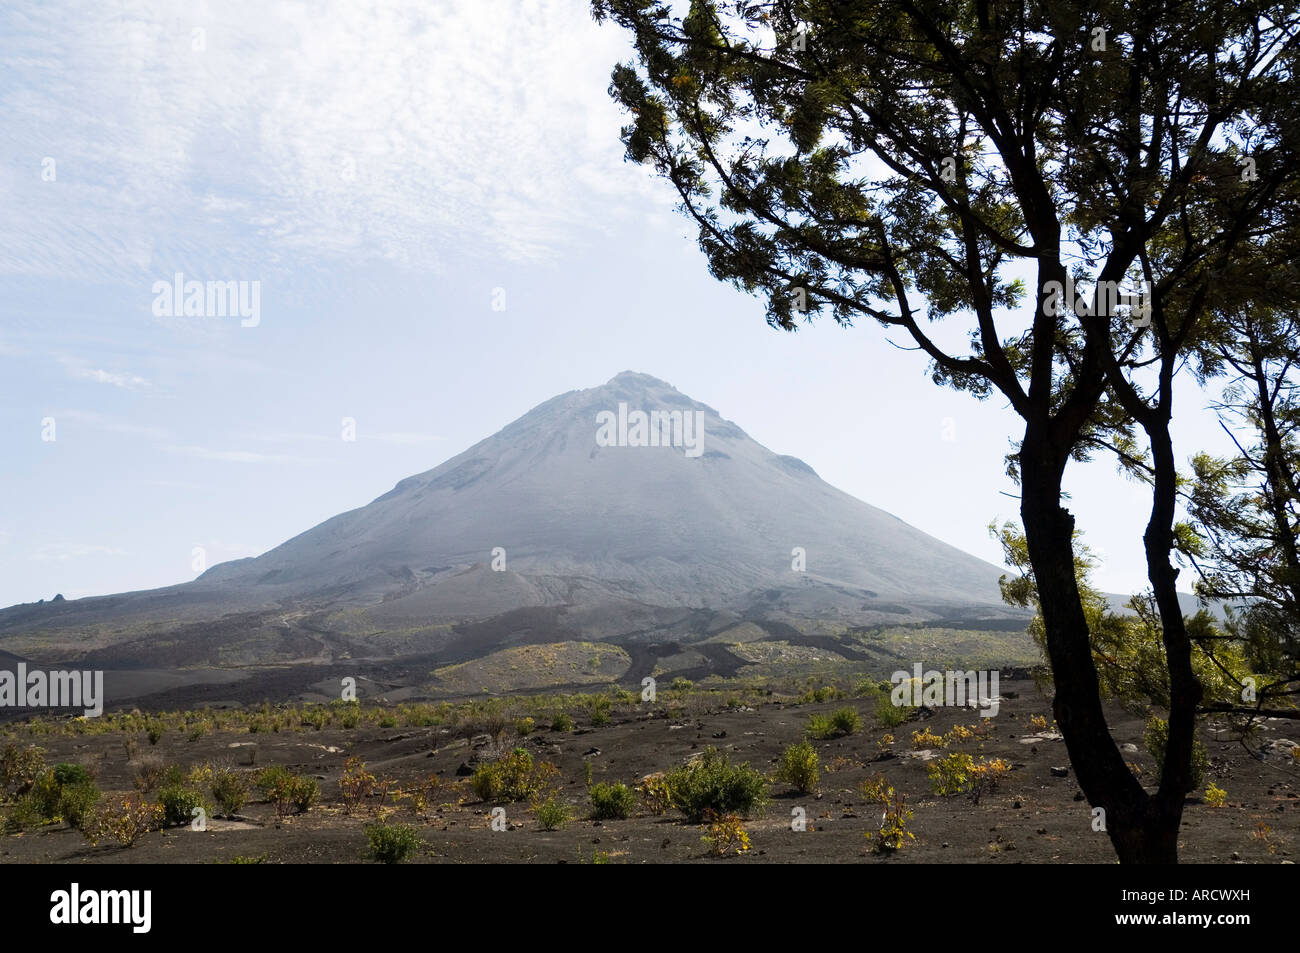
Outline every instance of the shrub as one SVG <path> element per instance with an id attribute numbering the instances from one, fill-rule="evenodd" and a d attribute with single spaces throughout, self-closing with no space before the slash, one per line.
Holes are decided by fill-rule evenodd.
<path id="1" fill-rule="evenodd" d="M 561 712 L 553 717 L 551 724 L 551 731 L 556 732 L 571 732 L 575 726 L 573 720 L 567 713 Z"/>
<path id="2" fill-rule="evenodd" d="M 647 812 L 655 816 L 660 816 L 666 813 L 672 806 L 671 790 L 664 774 L 660 773 L 645 777 L 639 787 L 643 803 Z"/>
<path id="3" fill-rule="evenodd" d="M 888 784 L 883 775 L 878 775 L 873 778 L 869 778 L 860 785 L 859 789 L 869 803 L 889 804 L 894 796 L 894 788 Z"/>
<path id="4" fill-rule="evenodd" d="M 361 758 L 355 756 L 346 759 L 343 773 L 339 781 L 339 789 L 344 802 L 345 814 L 349 814 L 373 792 L 376 782 L 375 776 L 365 770 L 365 765 Z"/>
<path id="5" fill-rule="evenodd" d="M 529 736 L 535 729 L 535 720 L 531 717 L 525 717 L 517 720 L 515 724 L 516 733 L 521 737 Z"/>
<path id="6" fill-rule="evenodd" d="M 591 701 L 589 708 L 589 714 L 591 723 L 593 727 L 602 727 L 610 722 L 611 701 L 608 697 L 600 696 Z"/>
<path id="7" fill-rule="evenodd" d="M 296 814 L 306 813 L 316 801 L 319 795 L 319 786 L 317 781 L 313 778 L 295 776 L 289 787 L 287 801 Z"/>
<path id="8" fill-rule="evenodd" d="M 915 709 L 909 706 L 897 706 L 893 704 L 889 693 L 883 693 L 877 699 L 875 710 L 875 717 L 880 727 L 887 729 L 893 729 L 903 724 L 911 718 Z"/>
<path id="9" fill-rule="evenodd" d="M 929 730 L 929 728 L 923 728 L 912 733 L 912 746 L 914 750 L 919 750 L 937 748 L 942 748 L 945 744 L 943 737 Z"/>
<path id="10" fill-rule="evenodd" d="M 156 745 L 163 735 L 165 730 L 160 722 L 154 722 L 149 727 L 147 731 L 147 737 L 151 746 Z"/>
<path id="11" fill-rule="evenodd" d="M 704 818 L 705 812 L 711 810 L 716 814 L 740 813 L 746 815 L 766 802 L 766 779 L 748 764 L 731 765 L 724 754 L 711 747 L 705 749 L 698 758 L 686 765 L 666 773 L 665 780 L 671 793 L 673 806 L 682 811 L 690 821 L 698 823 Z"/>
<path id="12" fill-rule="evenodd" d="M 749 850 L 751 846 L 748 834 L 744 829 L 740 816 L 736 814 L 717 815 L 710 811 L 706 816 L 707 828 L 702 840 L 709 847 L 709 852 L 715 856 L 723 857 L 733 854 L 739 854 Z"/>
<path id="13" fill-rule="evenodd" d="M 482 801 L 528 801 L 537 799 L 559 770 L 548 762 L 534 763 L 532 756 L 524 748 L 515 748 L 509 755 L 498 761 L 480 765 L 471 778 L 471 789 Z"/>
<path id="14" fill-rule="evenodd" d="M 553 795 L 535 805 L 534 811 L 541 829 L 547 831 L 552 831 L 562 829 L 567 825 L 570 819 L 570 808 Z"/>
<path id="15" fill-rule="evenodd" d="M 798 744 L 786 748 L 779 763 L 775 776 L 775 780 L 792 785 L 799 793 L 808 794 L 816 788 L 819 778 L 819 757 L 813 745 L 806 740 Z"/>
<path id="16" fill-rule="evenodd" d="M 632 789 L 623 783 L 608 784 L 602 782 L 592 786 L 590 790 L 590 798 L 592 805 L 592 818 L 600 820 L 613 819 L 626 819 L 635 808 L 635 795 Z"/>
<path id="17" fill-rule="evenodd" d="M 0 790 L 11 796 L 19 796 L 25 794 L 45 771 L 44 749 L 36 746 L 28 746 L 22 747 L 10 742 L 0 753 Z"/>
<path id="18" fill-rule="evenodd" d="M 982 796 L 994 789 L 1010 770 L 1008 763 L 1001 759 L 975 761 L 971 755 L 964 753 L 954 753 L 930 763 L 928 772 L 934 794 L 941 796 L 949 796 L 961 793 L 969 793 L 973 802 L 978 803 Z"/>
<path id="19" fill-rule="evenodd" d="M 270 765 L 257 772 L 254 782 L 264 798 L 269 801 L 275 799 L 275 793 L 289 784 L 293 776 L 289 770 L 282 765 Z"/>
<path id="20" fill-rule="evenodd" d="M 944 746 L 950 745 L 966 741 L 973 737 L 975 733 L 973 729 L 960 725 L 956 725 L 947 733 L 943 737 L 942 741 Z"/>
<path id="21" fill-rule="evenodd" d="M 209 789 L 213 799 L 226 817 L 234 817 L 247 803 L 249 792 L 249 780 L 247 776 L 226 767 L 214 772 Z"/>
<path id="22" fill-rule="evenodd" d="M 1218 787 L 1212 783 L 1207 788 L 1205 794 L 1205 801 L 1210 807 L 1220 808 L 1226 806 L 1227 802 L 1227 794 L 1226 790 Z"/>
<path id="23" fill-rule="evenodd" d="M 914 818 L 914 813 L 906 807 L 906 798 L 900 794 L 894 794 L 886 804 L 881 823 L 875 835 L 875 849 L 877 853 L 892 853 L 902 849 L 907 840 L 915 840 L 914 834 L 907 829 L 907 824 Z M 868 832 L 867 837 L 874 836 Z"/>
<path id="24" fill-rule="evenodd" d="M 188 824 L 194 819 L 196 810 L 204 810 L 206 806 L 202 796 L 199 792 L 183 787 L 166 787 L 158 795 L 158 804 L 161 809 L 163 823 L 168 826 L 178 826 Z"/>
<path id="25" fill-rule="evenodd" d="M 148 795 L 161 786 L 166 768 L 164 760 L 160 756 L 148 754 L 140 758 L 134 770 L 133 785 L 137 791 Z"/>
<path id="26" fill-rule="evenodd" d="M 822 740 L 831 738 L 835 731 L 830 715 L 820 714 L 810 714 L 808 723 L 807 732 L 812 738 Z"/>
<path id="27" fill-rule="evenodd" d="M 381 822 L 367 825 L 365 831 L 369 842 L 371 855 L 375 860 L 387 864 L 400 863 L 408 858 L 418 850 L 422 842 L 415 827 L 407 824 L 390 824 Z"/>
<path id="28" fill-rule="evenodd" d="M 54 780 L 59 787 L 63 787 L 91 781 L 91 775 L 83 765 L 69 763 L 59 763 L 53 769 Z"/>
<path id="29" fill-rule="evenodd" d="M 853 735 L 860 729 L 860 717 L 856 709 L 851 707 L 844 707 L 831 712 L 831 723 L 837 735 Z"/>
<path id="30" fill-rule="evenodd" d="M 46 798 L 32 791 L 19 797 L 9 810 L 5 819 L 5 831 L 12 833 L 36 829 L 51 823 L 55 820 L 51 815 Z"/>
<path id="31" fill-rule="evenodd" d="M 139 837 L 161 821 L 160 809 L 139 795 L 128 795 L 120 798 L 115 798 L 95 811 L 82 829 L 83 835 L 96 847 L 101 840 L 108 838 L 115 840 L 123 847 L 131 847 Z"/>
<path id="32" fill-rule="evenodd" d="M 1157 776 L 1162 777 L 1168 737 L 1168 724 L 1166 720 L 1153 716 L 1147 723 L 1143 737 L 1144 745 L 1157 764 Z M 1187 789 L 1184 793 L 1190 793 L 1203 783 L 1204 774 L 1208 766 L 1208 756 L 1204 747 L 1199 740 L 1193 739 L 1193 746 L 1191 762 L 1191 773 Z"/>
<path id="33" fill-rule="evenodd" d="M 58 813 L 72 828 L 81 829 L 90 821 L 93 811 L 102 794 L 93 781 L 88 779 L 63 786 L 59 792 Z"/>
<path id="34" fill-rule="evenodd" d="M 283 816 L 290 813 L 305 813 L 315 801 L 319 792 L 319 787 L 315 779 L 296 776 L 282 765 L 272 765 L 257 773 L 256 783 L 266 799 L 274 804 L 278 815 Z"/>

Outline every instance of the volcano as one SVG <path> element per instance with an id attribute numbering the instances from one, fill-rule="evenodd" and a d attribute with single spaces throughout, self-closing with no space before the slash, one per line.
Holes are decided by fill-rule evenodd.
<path id="1" fill-rule="evenodd" d="M 818 639 L 846 629 L 894 622 L 1023 625 L 1023 617 L 1001 605 L 998 567 L 977 559 L 824 482 L 806 462 L 768 450 L 712 408 L 643 373 L 624 372 L 601 386 L 558 395 L 436 468 L 407 478 L 365 506 L 337 515 L 259 556 L 216 565 L 192 582 L 150 591 L 14 607 L 0 611 L 0 645 L 22 657 L 88 661 L 108 667 L 222 667 L 420 656 L 440 663 L 476 657 L 511 644 L 585 640 L 620 644 L 703 643 L 738 625 L 751 625 L 773 637 Z"/>

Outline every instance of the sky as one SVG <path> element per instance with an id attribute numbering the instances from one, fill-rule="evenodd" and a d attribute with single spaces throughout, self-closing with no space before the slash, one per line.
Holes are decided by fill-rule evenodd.
<path id="1" fill-rule="evenodd" d="M 830 483 L 976 556 L 1001 564 L 988 522 L 1015 518 L 1018 504 L 1003 464 L 1019 421 L 997 398 L 982 402 L 931 384 L 922 355 L 896 347 L 874 322 L 841 329 L 828 320 L 791 334 L 768 328 L 760 302 L 712 279 L 670 187 L 624 159 L 618 132 L 625 119 L 606 93 L 611 67 L 632 54 L 616 25 L 596 26 L 581 0 L 442 0 L 438 3 L 242 2 L 175 4 L 130 0 L 100 6 L 16 2 L 0 8 L 0 205 L 0 606 L 63 594 L 67 599 L 181 583 L 223 560 L 258 554 L 340 512 L 366 504 L 405 477 L 434 467 L 558 393 L 602 384 L 624 369 L 650 373 L 714 408 L 773 451 L 800 457 Z M 1095 580 L 1108 592 L 1145 588 L 1141 538 L 1149 497 L 1103 462 L 1070 471 L 1071 508 L 1102 563 Z M 179 272 L 185 281 L 242 283 L 243 313 L 199 316 L 163 298 Z M 1174 424 L 1180 456 L 1224 442 L 1203 396 L 1184 390 Z"/>

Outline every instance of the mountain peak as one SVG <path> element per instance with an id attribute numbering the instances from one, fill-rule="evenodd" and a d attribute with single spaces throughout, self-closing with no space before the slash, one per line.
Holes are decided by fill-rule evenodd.
<path id="1" fill-rule="evenodd" d="M 660 379 L 645 373 L 629 370 L 625 370 L 609 380 L 606 386 L 617 384 L 631 384 L 643 386 L 653 386 L 676 390 L 672 385 Z"/>

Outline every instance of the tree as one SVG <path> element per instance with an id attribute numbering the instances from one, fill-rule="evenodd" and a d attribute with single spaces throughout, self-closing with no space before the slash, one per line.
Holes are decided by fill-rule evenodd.
<path id="1" fill-rule="evenodd" d="M 694 0 L 681 20 L 655 0 L 593 0 L 594 15 L 631 31 L 638 61 L 614 67 L 610 92 L 633 116 L 622 135 L 630 160 L 647 164 L 674 185 L 716 277 L 765 298 L 768 324 L 790 331 L 824 313 L 844 326 L 866 317 L 907 336 L 928 357 L 934 382 L 1009 402 L 1025 424 L 1010 465 L 1021 486 L 1021 515 L 1056 689 L 1055 714 L 1086 797 L 1107 811 L 1107 831 L 1122 862 L 1173 862 L 1191 759 L 1195 711 L 1202 695 L 1175 586 L 1177 472 L 1169 427 L 1178 372 L 1219 336 L 1219 309 L 1248 297 L 1269 261 L 1258 260 L 1258 244 L 1285 256 L 1296 194 L 1295 10 L 1261 2 L 1223 7 L 1208 0 L 1127 5 L 1105 2 L 954 0 Z M 1144 538 L 1152 595 L 1159 612 L 1170 698 L 1166 764 L 1159 791 L 1149 795 L 1128 770 L 1108 731 L 1073 559 L 1074 517 L 1061 503 L 1066 466 L 1101 450 L 1150 466 L 1153 505 Z M 1075 290 L 1092 279 L 1090 302 Z"/>
<path id="2" fill-rule="evenodd" d="M 1226 622 L 1230 638 L 1243 644 L 1253 668 L 1264 677 L 1239 686 L 1238 697 L 1213 705 L 1213 710 L 1300 718 L 1295 702 L 1300 690 L 1300 491 L 1300 316 L 1264 309 L 1245 309 L 1230 316 L 1233 335 L 1215 348 L 1215 355 L 1232 376 L 1215 408 L 1238 453 L 1225 459 L 1199 453 L 1194 459 L 1189 509 L 1197 535 L 1189 540 L 1187 555 L 1201 573 L 1198 592 L 1203 598 L 1223 600 L 1236 609 Z"/>

